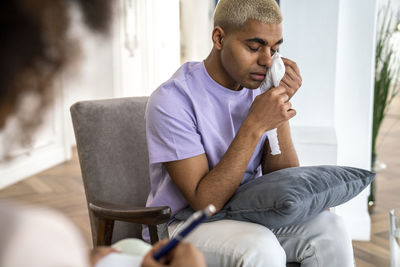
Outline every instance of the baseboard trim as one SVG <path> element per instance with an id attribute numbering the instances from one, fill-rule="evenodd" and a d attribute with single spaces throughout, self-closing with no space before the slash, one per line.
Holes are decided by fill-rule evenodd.
<path id="1" fill-rule="evenodd" d="M 7 162 L 3 162 L 0 166 L 0 189 L 2 189 L 25 179 L 26 178 L 41 172 L 49 168 L 59 164 L 71 158 L 71 153 L 67 152 L 64 146 L 60 145 L 53 144 L 36 150 L 24 155 L 18 156 L 18 157 Z"/>

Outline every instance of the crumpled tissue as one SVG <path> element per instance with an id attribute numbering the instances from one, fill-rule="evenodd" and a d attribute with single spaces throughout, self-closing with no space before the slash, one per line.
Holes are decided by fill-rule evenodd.
<path id="1" fill-rule="evenodd" d="M 272 86 L 275 87 L 279 86 L 279 84 L 285 73 L 285 67 L 283 62 L 279 53 L 276 52 L 272 57 L 272 65 L 267 71 L 265 79 L 261 84 L 260 87 L 261 92 L 263 93 L 269 90 Z M 271 155 L 276 155 L 281 154 L 277 133 L 277 129 L 276 128 L 266 132 L 269 142 L 271 150 Z"/>

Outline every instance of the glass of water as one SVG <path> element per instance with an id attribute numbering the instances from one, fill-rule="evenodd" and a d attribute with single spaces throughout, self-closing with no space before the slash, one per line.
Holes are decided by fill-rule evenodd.
<path id="1" fill-rule="evenodd" d="M 391 267 L 400 267 L 400 210 L 395 210 L 395 209 L 390 211 L 390 247 L 391 263 Z"/>

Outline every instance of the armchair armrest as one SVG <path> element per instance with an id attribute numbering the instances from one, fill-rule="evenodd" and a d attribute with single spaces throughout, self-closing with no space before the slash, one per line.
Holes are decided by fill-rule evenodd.
<path id="1" fill-rule="evenodd" d="M 112 203 L 102 202 L 96 202 L 96 204 L 92 203 L 89 203 L 89 208 L 97 217 L 106 219 L 122 221 L 150 225 L 156 225 L 168 222 L 171 215 L 171 211 L 170 207 L 165 206 L 159 207 L 133 207 L 125 205 L 120 205 Z"/>
<path id="2" fill-rule="evenodd" d="M 97 245 L 111 245 L 112 234 L 115 220 L 140 224 L 146 224 L 149 228 L 151 243 L 153 244 L 159 240 L 157 230 L 157 225 L 169 222 L 171 214 L 171 208 L 166 206 L 158 207 L 134 207 L 126 205 L 104 202 L 97 202 L 95 203 L 89 203 L 89 210 L 94 216 L 98 218 L 97 241 Z"/>

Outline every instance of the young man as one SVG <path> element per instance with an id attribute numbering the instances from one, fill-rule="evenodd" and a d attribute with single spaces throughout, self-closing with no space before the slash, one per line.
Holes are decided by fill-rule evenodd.
<path id="1" fill-rule="evenodd" d="M 219 210 L 224 206 L 240 185 L 267 173 L 280 169 L 300 165 L 291 139 L 289 121 L 297 112 L 292 108 L 290 100 L 300 87 L 302 79 L 297 64 L 288 59 L 283 59 L 286 71 L 280 85 L 262 94 L 258 88 L 272 63 L 271 58 L 282 43 L 282 17 L 278 6 L 274 0 L 221 0 L 216 8 L 212 35 L 213 47 L 208 57 L 202 62 L 190 62 L 185 64 L 166 82 L 153 93 L 149 100 L 146 115 L 152 189 L 147 202 L 148 206 L 170 206 L 174 215 L 189 204 L 196 211 L 211 203 Z M 189 238 L 205 255 L 208 266 L 285 266 L 287 262 L 299 262 L 304 266 L 353 266 L 353 260 L 351 242 L 340 219 L 332 213 L 324 212 L 315 218 L 303 224 L 279 229 L 269 229 L 253 223 L 225 220 L 202 224 Z M 272 157 L 265 132 L 277 128 L 281 153 Z M 173 219 L 168 229 L 171 235 L 184 223 Z"/>

